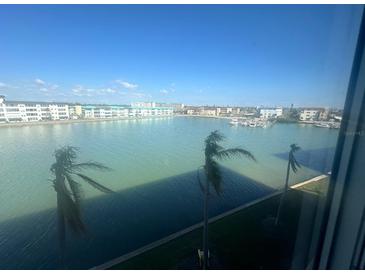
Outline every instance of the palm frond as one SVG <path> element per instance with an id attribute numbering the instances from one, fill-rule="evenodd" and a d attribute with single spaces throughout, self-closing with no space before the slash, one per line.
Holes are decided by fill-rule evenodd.
<path id="1" fill-rule="evenodd" d="M 79 148 L 72 146 L 65 146 L 60 148 L 55 151 L 55 155 L 56 159 L 59 158 L 63 157 L 68 159 L 71 160 L 76 159 L 77 157 L 77 153 L 79 150 Z"/>
<path id="2" fill-rule="evenodd" d="M 77 207 L 81 206 L 80 205 L 80 204 L 82 196 L 82 191 L 81 186 L 78 182 L 73 179 L 71 175 L 67 174 L 65 176 L 67 180 L 70 187 L 71 192 Z"/>
<path id="3" fill-rule="evenodd" d="M 211 132 L 209 136 L 206 138 L 205 142 L 206 144 L 211 143 L 217 143 L 223 141 L 225 138 L 226 137 L 217 130 L 216 130 L 212 132 Z"/>
<path id="4" fill-rule="evenodd" d="M 77 158 L 77 154 L 78 148 L 71 146 L 66 146 L 56 150 L 55 153 L 56 162 L 52 165 L 51 170 L 53 172 L 58 169 L 59 171 L 64 170 L 68 170 L 74 163 Z"/>
<path id="5" fill-rule="evenodd" d="M 205 168 L 207 180 L 212 183 L 218 195 L 221 193 L 221 183 L 222 177 L 220 169 L 217 162 L 213 159 L 221 160 L 230 158 L 236 156 L 243 156 L 251 160 L 256 161 L 255 157 L 248 151 L 241 148 L 235 148 L 225 149 L 221 146 L 218 143 L 224 140 L 225 138 L 218 130 L 214 130 L 216 131 L 211 132 L 209 136 L 205 139 L 205 155 L 206 161 Z"/>
<path id="6" fill-rule="evenodd" d="M 291 144 L 290 147 L 291 148 L 290 151 L 294 152 L 292 153 L 299 151 L 301 149 L 300 146 L 299 146 L 295 144 Z"/>
<path id="7" fill-rule="evenodd" d="M 50 170 L 52 173 L 56 173 L 55 172 L 57 166 L 57 163 L 53 163 L 51 166 Z"/>
<path id="8" fill-rule="evenodd" d="M 237 156 L 243 156 L 251 160 L 256 161 L 256 160 L 252 153 L 244 149 L 240 148 L 229 148 L 231 149 L 220 150 L 216 155 L 217 158 L 220 159 L 228 159 Z"/>
<path id="9" fill-rule="evenodd" d="M 112 170 L 108 167 L 100 163 L 92 161 L 82 163 L 74 164 L 71 167 L 72 170 L 79 170 L 87 168 L 94 169 L 102 171 L 108 171 Z"/>
<path id="10" fill-rule="evenodd" d="M 91 178 L 85 175 L 78 173 L 75 174 L 84 180 L 84 181 L 88 183 L 95 188 L 102 192 L 107 193 L 113 193 L 115 192 L 105 187 L 97 182 Z"/>
<path id="11" fill-rule="evenodd" d="M 222 147 L 216 143 L 212 142 L 214 143 L 207 143 L 205 149 L 205 153 L 208 157 L 212 157 L 218 154 L 219 151 L 223 150 L 223 147 Z"/>

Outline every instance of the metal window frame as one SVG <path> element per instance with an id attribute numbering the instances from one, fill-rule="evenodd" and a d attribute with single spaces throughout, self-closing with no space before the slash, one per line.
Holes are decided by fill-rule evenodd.
<path id="1" fill-rule="evenodd" d="M 365 258 L 364 252 L 365 226 L 364 222 L 365 218 L 364 207 L 365 209 L 365 181 L 365 158 L 365 153 L 361 154 L 361 150 L 365 145 L 365 131 L 364 124 L 365 108 L 364 104 L 365 94 L 365 14 L 363 5 L 362 18 L 352 70 L 344 111 L 343 118 L 339 134 L 338 144 L 336 150 L 330 183 L 324 219 L 328 221 L 322 225 L 321 231 L 320 248 L 317 253 L 317 256 L 314 268 L 319 269 L 356 269 L 364 266 Z M 363 179 L 359 179 L 359 174 L 361 174 Z"/>

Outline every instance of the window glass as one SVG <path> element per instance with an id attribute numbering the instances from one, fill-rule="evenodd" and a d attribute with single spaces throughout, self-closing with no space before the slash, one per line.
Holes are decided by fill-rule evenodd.
<path id="1" fill-rule="evenodd" d="M 0 37 L 5 37 L 0 46 L 0 191 L 0 269 L 86 269 L 94 267 L 120 269 L 306 269 L 314 266 L 320 239 L 328 188 L 363 11 L 363 5 L 231 5 L 121 5 L 111 6 L 12 5 L 0 7 Z"/>

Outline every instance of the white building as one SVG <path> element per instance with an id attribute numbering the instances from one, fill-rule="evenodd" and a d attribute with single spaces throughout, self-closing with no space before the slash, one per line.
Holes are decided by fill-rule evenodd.
<path id="1" fill-rule="evenodd" d="M 173 114 L 173 108 L 169 107 L 138 107 L 116 106 L 112 106 L 104 105 L 106 106 L 94 105 L 96 106 L 90 105 L 82 106 L 83 117 L 87 119 L 95 119 L 102 118 L 100 119 L 109 118 L 132 117 L 162 116 L 169 116 Z"/>
<path id="2" fill-rule="evenodd" d="M 50 106 L 48 107 L 51 115 L 51 119 L 54 120 L 66 120 L 70 118 L 69 113 L 69 108 L 67 104 L 59 103 L 53 103 L 48 105 Z"/>
<path id="3" fill-rule="evenodd" d="M 325 109 L 320 111 L 318 115 L 318 119 L 322 121 L 328 120 L 329 116 L 329 110 L 330 109 L 326 108 Z"/>
<path id="4" fill-rule="evenodd" d="M 185 106 L 184 104 L 180 103 L 156 103 L 155 102 L 154 107 L 166 107 L 173 108 L 173 111 L 176 112 L 182 112 L 184 110 Z M 131 105 L 134 106 L 134 104 Z"/>
<path id="5" fill-rule="evenodd" d="M 134 108 L 134 107 L 137 108 L 152 108 L 156 107 L 156 103 L 154 102 L 133 102 L 132 104 L 131 102 L 131 107 Z"/>
<path id="6" fill-rule="evenodd" d="M 173 115 L 173 108 L 169 107 L 131 107 L 129 110 L 129 116 L 133 117 L 137 117 L 156 116 L 168 116 Z"/>
<path id="7" fill-rule="evenodd" d="M 82 117 L 82 109 L 81 105 L 75 104 L 77 105 L 69 105 L 69 114 L 71 119 L 80 119 L 78 118 Z"/>
<path id="8" fill-rule="evenodd" d="M 47 102 L 37 102 L 15 101 L 5 101 L 5 99 L 2 95 L 0 98 L 0 122 L 30 122 L 34 121 L 55 120 L 62 120 L 69 119 L 69 110 L 68 105 L 63 103 Z"/>
<path id="9" fill-rule="evenodd" d="M 314 109 L 305 109 L 300 112 L 300 117 L 298 118 L 302 121 L 312 121 L 317 120 L 319 111 Z"/>
<path id="10" fill-rule="evenodd" d="M 270 118 L 275 118 L 279 117 L 283 115 L 283 109 L 282 107 L 279 107 L 275 108 L 264 108 L 260 109 L 260 117 L 263 118 L 267 119 Z"/>
<path id="11" fill-rule="evenodd" d="M 200 114 L 199 112 L 200 115 L 209 116 L 215 116 L 217 115 L 217 111 L 216 109 L 212 109 L 206 108 L 208 109 L 204 109 L 200 110 Z"/>
<path id="12" fill-rule="evenodd" d="M 126 107 L 116 106 L 112 106 L 111 108 L 112 112 L 112 116 L 113 118 L 124 117 L 128 117 L 129 115 L 129 109 Z"/>
<path id="13" fill-rule="evenodd" d="M 240 108 L 228 107 L 217 107 L 215 108 L 216 110 L 216 115 L 218 116 L 222 115 L 220 116 L 229 116 L 233 114 L 234 115 L 236 115 L 240 113 Z"/>
<path id="14" fill-rule="evenodd" d="M 144 107 L 140 107 L 101 105 L 83 105 L 48 102 L 34 102 L 12 101 L 5 101 L 5 96 L 0 96 L 0 122 L 25 122 L 51 120 L 56 120 L 77 119 L 81 118 L 88 119 L 102 119 L 126 117 L 138 117 L 161 116 L 168 116 L 173 115 L 173 107 L 151 107 L 151 105 Z"/>

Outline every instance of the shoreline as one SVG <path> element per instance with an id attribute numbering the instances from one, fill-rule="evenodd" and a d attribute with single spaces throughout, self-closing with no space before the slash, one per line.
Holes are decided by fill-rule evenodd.
<path id="1" fill-rule="evenodd" d="M 181 114 L 172 114 L 174 115 L 162 116 L 154 116 L 132 117 L 105 118 L 83 119 L 56 120 L 43 121 L 25 122 L 20 122 L 0 123 L 0 128 L 17 127 L 35 126 L 44 125 L 55 125 L 66 124 L 87 123 L 103 122 L 110 121 L 116 121 L 135 120 L 152 119 L 158 118 L 179 117 L 201 118 L 214 119 L 221 119 L 226 120 L 243 118 L 240 116 L 215 116 L 203 115 Z M 314 125 L 317 123 L 314 121 L 297 121 L 290 123 L 299 124 Z"/>
<path id="2" fill-rule="evenodd" d="M 183 114 L 177 114 L 173 116 L 180 117 L 191 117 L 202 118 L 219 119 L 227 119 L 240 118 L 242 117 L 237 116 L 233 117 L 232 115 L 232 117 L 220 116 L 216 116 L 200 115 Z"/>
<path id="3" fill-rule="evenodd" d="M 42 125 L 54 125 L 67 124 L 88 123 L 102 122 L 111 121 L 109 122 L 116 121 L 137 120 L 149 119 L 154 118 L 163 118 L 174 117 L 174 115 L 171 115 L 167 116 L 155 116 L 133 117 L 127 117 L 111 118 L 89 119 L 80 119 L 58 120 L 42 121 L 28 122 L 16 122 L 4 123 L 0 123 L 0 128 L 15 127 L 37 126 Z"/>
<path id="4" fill-rule="evenodd" d="M 86 123 L 90 123 L 110 121 L 116 121 L 135 120 L 139 120 L 155 118 L 181 117 L 207 118 L 212 119 L 224 119 L 241 118 L 239 117 L 228 117 L 216 116 L 196 115 L 174 114 L 175 115 L 161 116 L 155 116 L 133 117 L 128 117 L 110 118 L 88 119 L 80 119 L 58 120 L 43 121 L 27 122 L 16 122 L 4 123 L 0 123 L 0 128 L 15 127 L 37 126 L 38 125 L 54 125 L 65 124 Z"/>

